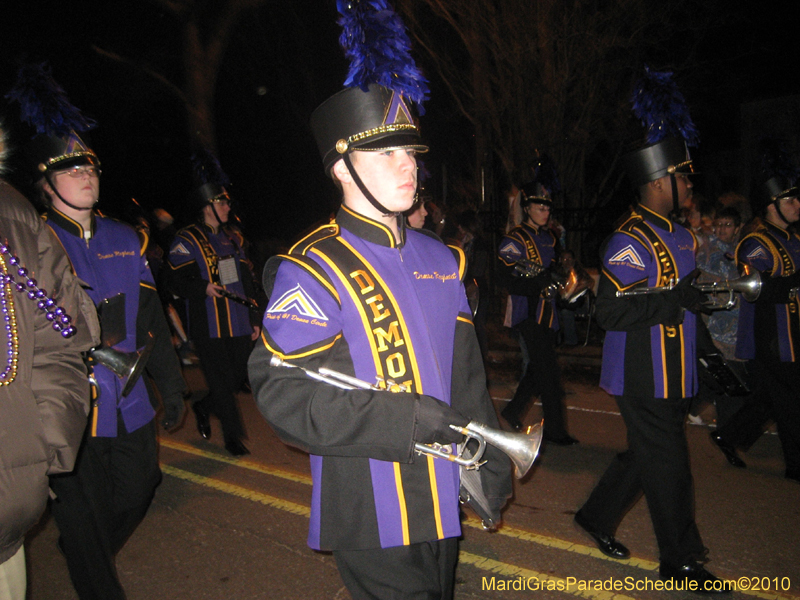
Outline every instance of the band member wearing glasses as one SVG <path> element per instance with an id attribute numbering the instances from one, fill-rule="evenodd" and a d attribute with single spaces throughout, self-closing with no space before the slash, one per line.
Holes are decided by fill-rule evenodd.
<path id="1" fill-rule="evenodd" d="M 237 458 L 250 453 L 242 441 L 245 432 L 236 397 L 247 381 L 247 360 L 260 331 L 260 314 L 255 306 L 247 306 L 247 300 L 257 297 L 251 262 L 245 253 L 245 239 L 240 230 L 229 222 L 231 215 L 231 199 L 217 169 L 210 168 L 216 161 L 209 156 L 204 167 L 198 169 L 199 185 L 193 193 L 193 200 L 199 208 L 199 221 L 179 231 L 171 245 L 168 261 L 167 277 L 169 288 L 187 302 L 190 339 L 194 344 L 209 390 L 206 396 L 192 405 L 199 434 L 207 440 L 211 437 L 210 414 L 220 419 L 226 451 Z"/>
<path id="2" fill-rule="evenodd" d="M 164 407 L 162 426 L 171 430 L 180 424 L 184 409 L 183 394 L 186 388 L 151 272 L 144 256 L 146 244 L 131 226 L 100 215 L 94 210 L 100 195 L 100 160 L 75 130 L 44 129 L 29 142 L 28 153 L 43 203 L 47 206 L 46 221 L 65 249 L 77 276 L 87 285 L 87 293 L 98 308 L 103 349 L 129 354 L 149 345 L 152 349 L 145 369 L 158 388 Z M 128 382 L 99 360 L 93 360 L 94 400 L 85 435 L 73 473 L 51 476 L 50 484 L 55 497 L 51 509 L 60 531 L 59 545 L 66 559 L 72 581 L 80 600 L 126 598 L 116 571 L 115 557 L 144 517 L 162 476 L 158 462 L 155 416 L 157 401 L 147 377 L 139 377 L 128 392 Z M 20 88 L 35 80 L 40 83 L 27 93 L 16 94 L 21 103 L 45 102 L 43 90 L 58 86 L 41 67 L 30 67 L 27 77 L 19 76 Z M 23 114 L 33 115 L 38 111 L 29 105 Z"/>
<path id="3" fill-rule="evenodd" d="M 465 426 L 473 419 L 497 428 L 497 419 L 486 389 L 484 370 L 462 279 L 465 269 L 462 251 L 447 247 L 431 232 L 406 228 L 402 213 L 412 206 L 417 188 L 416 152 L 426 152 L 406 99 L 399 93 L 371 83 L 367 91 L 349 87 L 322 104 L 312 116 L 312 125 L 326 169 L 344 195 L 336 219 L 296 243 L 287 255 L 270 259 L 265 274 L 271 298 L 264 319 L 263 335 L 250 360 L 250 377 L 260 410 L 285 442 L 310 452 L 313 484 L 309 546 L 332 551 L 343 579 L 354 598 L 452 598 L 459 535 L 459 467 L 450 461 L 415 453 L 414 443 L 452 445 L 463 437 L 449 426 Z M 491 512 L 496 518 L 510 493 L 509 460 L 490 445 L 479 472 Z M 269 365 L 274 357 L 313 371 L 329 368 L 383 388 L 345 390 L 311 378 L 299 369 Z"/>
<path id="4" fill-rule="evenodd" d="M 775 418 L 786 465 L 785 478 L 800 482 L 800 369 L 797 362 L 800 349 L 800 306 L 797 299 L 800 286 L 800 239 L 795 229 L 800 216 L 797 185 L 785 176 L 773 175 L 759 186 L 755 200 L 762 208 L 764 218 L 760 226 L 741 241 L 735 252 L 739 268 L 745 274 L 757 271 L 761 274 L 762 289 L 755 303 L 742 302 L 739 317 L 739 332 L 735 357 L 747 360 L 752 379 L 760 388 L 727 424 L 711 435 L 713 441 L 723 452 L 731 464 L 744 467 L 744 463 L 736 454 L 736 447 L 747 448 L 759 438 L 768 419 Z"/>

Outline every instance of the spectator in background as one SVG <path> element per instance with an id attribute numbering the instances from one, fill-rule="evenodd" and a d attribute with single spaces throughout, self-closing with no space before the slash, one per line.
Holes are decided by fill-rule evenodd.
<path id="1" fill-rule="evenodd" d="M 424 200 L 418 198 L 413 207 L 404 213 L 409 227 L 416 229 L 421 229 L 425 226 L 426 218 L 428 214 L 425 205 L 426 204 Z"/>
<path id="2" fill-rule="evenodd" d="M 425 199 L 425 208 L 427 212 L 427 216 L 425 220 L 425 228 L 437 234 L 441 239 L 446 222 L 446 216 L 444 210 L 442 209 L 430 199 Z"/>
<path id="3" fill-rule="evenodd" d="M 741 218 L 737 210 L 731 207 L 722 207 L 713 222 L 713 233 L 708 236 L 706 243 L 699 247 L 696 260 L 701 273 L 698 283 L 708 283 L 734 280 L 739 277 L 735 259 L 735 249 L 742 226 Z M 738 327 L 739 309 L 741 302 L 740 293 L 735 296 L 736 303 L 731 309 L 714 311 L 709 315 L 703 317 L 714 346 L 706 351 L 721 353 L 730 368 L 740 380 L 744 381 L 748 378 L 744 362 L 738 360 L 734 357 Z M 740 397 L 733 397 L 724 393 L 716 393 L 709 386 L 705 377 L 701 377 L 699 393 L 693 401 L 688 420 L 696 424 L 702 423 L 699 413 L 704 401 L 709 401 L 715 404 L 717 412 L 717 426 L 721 428 L 740 407 L 743 401 Z M 698 343 L 698 356 L 703 359 L 703 345 Z M 700 374 L 707 373 L 701 366 Z"/>
<path id="4" fill-rule="evenodd" d="M 467 295 L 473 315 L 473 321 L 482 355 L 485 362 L 488 345 L 486 330 L 486 320 L 488 312 L 489 287 L 488 278 L 489 263 L 492 253 L 489 245 L 482 235 L 482 228 L 480 218 L 476 211 L 470 209 L 464 211 L 457 216 L 457 236 L 467 259 L 467 273 L 465 277 L 465 283 Z"/>
<path id="5" fill-rule="evenodd" d="M 717 204 L 722 208 L 730 207 L 735 209 L 739 214 L 743 227 L 749 224 L 754 217 L 752 208 L 749 200 L 744 196 L 735 192 L 726 192 L 717 198 Z M 745 234 L 743 228 L 741 235 Z"/>

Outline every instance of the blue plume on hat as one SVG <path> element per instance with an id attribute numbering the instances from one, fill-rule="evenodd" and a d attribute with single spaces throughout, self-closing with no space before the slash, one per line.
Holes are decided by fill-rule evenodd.
<path id="1" fill-rule="evenodd" d="M 534 181 L 543 186 L 553 197 L 561 191 L 561 186 L 556 167 L 552 159 L 547 154 L 542 153 L 537 159 L 534 165 Z"/>
<path id="2" fill-rule="evenodd" d="M 198 187 L 210 183 L 223 187 L 230 187 L 230 180 L 224 171 L 219 161 L 215 155 L 205 148 L 192 154 L 191 159 L 192 166 Z"/>
<path id="3" fill-rule="evenodd" d="M 56 137 L 67 137 L 72 131 L 77 132 L 87 131 L 97 125 L 94 121 L 86 117 L 74 106 L 70 103 L 66 93 L 52 77 L 50 67 L 45 63 L 26 65 L 20 68 L 16 83 L 6 96 L 9 100 L 19 102 L 22 120 L 28 123 L 40 134 Z"/>
<path id="4" fill-rule="evenodd" d="M 337 0 L 337 8 L 341 16 L 338 23 L 344 28 L 339 41 L 350 63 L 350 68 L 344 86 L 349 87 L 359 87 L 366 92 L 368 84 L 376 83 L 399 93 L 417 104 L 419 114 L 424 114 L 422 103 L 429 98 L 428 82 L 411 56 L 411 44 L 404 24 L 386 0 Z"/>
<path id="5" fill-rule="evenodd" d="M 691 118 L 684 98 L 673 79 L 673 73 L 655 71 L 646 66 L 644 77 L 637 82 L 631 99 L 634 113 L 646 129 L 646 140 L 648 144 L 654 144 L 668 137 L 683 139 L 689 147 L 696 147 L 699 143 L 699 134 Z"/>
<path id="6" fill-rule="evenodd" d="M 761 140 L 759 144 L 760 158 L 760 168 L 761 172 L 765 178 L 776 177 L 782 177 L 792 184 L 797 183 L 798 175 L 800 175 L 800 170 L 795 165 L 787 148 L 785 140 L 771 137 L 766 137 Z"/>

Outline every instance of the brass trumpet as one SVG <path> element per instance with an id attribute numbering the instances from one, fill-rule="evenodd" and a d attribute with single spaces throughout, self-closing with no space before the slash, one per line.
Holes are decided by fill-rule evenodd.
<path id="1" fill-rule="evenodd" d="M 514 274 L 519 277 L 533 278 L 543 273 L 548 269 L 541 264 L 529 259 L 520 259 L 515 261 Z M 541 297 L 549 300 L 557 297 L 562 289 L 562 284 L 552 280 L 541 292 Z"/>
<path id="2" fill-rule="evenodd" d="M 727 302 L 723 304 L 711 303 L 711 308 L 728 310 L 735 305 L 735 293 L 739 292 L 746 301 L 755 302 L 760 294 L 762 284 L 760 274 L 755 270 L 753 273 L 736 279 L 702 284 L 693 284 L 693 287 L 702 292 L 710 294 L 723 293 L 728 293 L 729 297 Z M 673 279 L 667 285 L 663 286 L 633 288 L 629 290 L 619 290 L 615 293 L 617 297 L 625 297 L 666 292 L 672 290 L 678 282 Z"/>
<path id="3" fill-rule="evenodd" d="M 535 277 L 545 271 L 545 267 L 529 259 L 520 259 L 515 262 L 514 270 L 517 275 L 523 277 Z"/>
<path id="4" fill-rule="evenodd" d="M 415 451 L 420 454 L 425 454 L 453 462 L 468 470 L 478 469 L 485 461 L 481 462 L 487 443 L 496 447 L 506 454 L 513 462 L 517 479 L 524 477 L 536 459 L 541 444 L 543 432 L 541 423 L 531 426 L 526 433 L 511 433 L 491 428 L 474 420 L 465 427 L 450 425 L 451 428 L 465 436 L 466 440 L 457 446 L 459 452 L 454 455 L 449 445 L 434 444 L 430 445 L 415 443 Z M 269 365 L 276 367 L 297 368 L 311 378 L 342 389 L 364 389 L 383 390 L 401 393 L 410 391 L 406 387 L 391 380 L 380 380 L 373 384 L 331 369 L 320 368 L 317 372 L 285 361 L 274 354 Z M 465 449 L 470 439 L 474 439 L 479 444 L 476 450 L 469 449 L 473 456 L 466 457 Z"/>

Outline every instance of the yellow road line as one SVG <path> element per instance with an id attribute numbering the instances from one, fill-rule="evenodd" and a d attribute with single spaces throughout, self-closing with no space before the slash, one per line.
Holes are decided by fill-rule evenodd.
<path id="1" fill-rule="evenodd" d="M 613 559 L 601 553 L 596 547 L 592 547 L 542 535 L 509 526 L 504 524 L 497 532 L 498 534 L 549 547 L 618 563 L 653 571 L 658 569 L 659 563 L 635 557 L 625 560 Z M 462 523 L 476 529 L 483 529 L 481 521 L 473 517 L 467 517 Z"/>
<path id="2" fill-rule="evenodd" d="M 161 468 L 164 473 L 189 482 L 208 487 L 225 493 L 308 518 L 310 517 L 310 507 L 288 501 L 209 477 L 197 475 L 169 465 L 161 463 Z M 567 583 L 564 579 L 541 573 L 506 563 L 502 563 L 497 561 L 466 552 L 460 550 L 459 559 L 463 564 L 469 564 L 480 570 L 486 571 L 502 577 L 515 578 L 536 578 L 540 581 L 562 582 Z M 607 592 L 600 591 L 572 590 L 565 587 L 562 591 L 584 598 L 599 600 L 635 600 L 629 597 L 620 595 L 611 595 Z"/>
<path id="3" fill-rule="evenodd" d="M 307 475 L 288 471 L 253 461 L 239 458 L 230 457 L 200 449 L 194 446 L 162 438 L 159 445 L 175 450 L 229 464 L 246 469 L 295 482 L 310 485 L 312 484 L 312 479 Z"/>
<path id="4" fill-rule="evenodd" d="M 544 546 L 568 551 L 606 561 L 621 562 L 628 565 L 652 571 L 657 570 L 659 563 L 635 557 L 622 561 L 608 557 L 600 552 L 596 547 L 592 547 L 534 533 L 524 530 L 504 525 L 497 533 L 501 535 Z M 194 446 L 161 438 L 161 445 L 179 451 L 237 466 L 243 468 L 303 484 L 312 485 L 312 480 L 308 476 L 280 469 L 252 461 L 233 458 L 200 449 Z M 483 529 L 479 519 L 470 516 L 463 522 L 474 529 Z"/>
<path id="5" fill-rule="evenodd" d="M 175 477 L 295 514 L 310 517 L 310 508 L 305 506 L 215 479 L 194 474 L 161 462 L 162 471 Z M 659 563 L 635 557 L 622 561 L 605 556 L 596 548 L 530 532 L 525 530 L 504 525 L 495 533 L 505 536 L 603 560 L 608 560 L 649 571 L 656 571 Z M 231 458 L 218 454 L 201 450 L 193 446 L 162 439 L 159 443 L 169 448 L 296 482 L 311 485 L 311 477 L 246 460 Z M 459 560 L 467 564 L 508 577 L 536 578 L 540 581 L 551 581 L 558 584 L 567 580 L 460 551 Z M 600 591 L 571 589 L 561 591 L 585 598 L 600 600 L 634 600 L 625 596 Z M 747 590 L 736 590 L 741 593 L 765 600 L 800 600 L 800 596 L 796 596 L 786 593 L 776 593 Z M 480 519 L 469 517 L 462 523 L 476 529 L 482 529 Z"/>
<path id="6" fill-rule="evenodd" d="M 235 496 L 239 497 L 301 516 L 310 517 L 310 508 L 306 506 L 289 501 L 215 479 L 199 475 L 161 463 L 161 470 L 165 473 L 180 479 L 204 486 Z"/>

